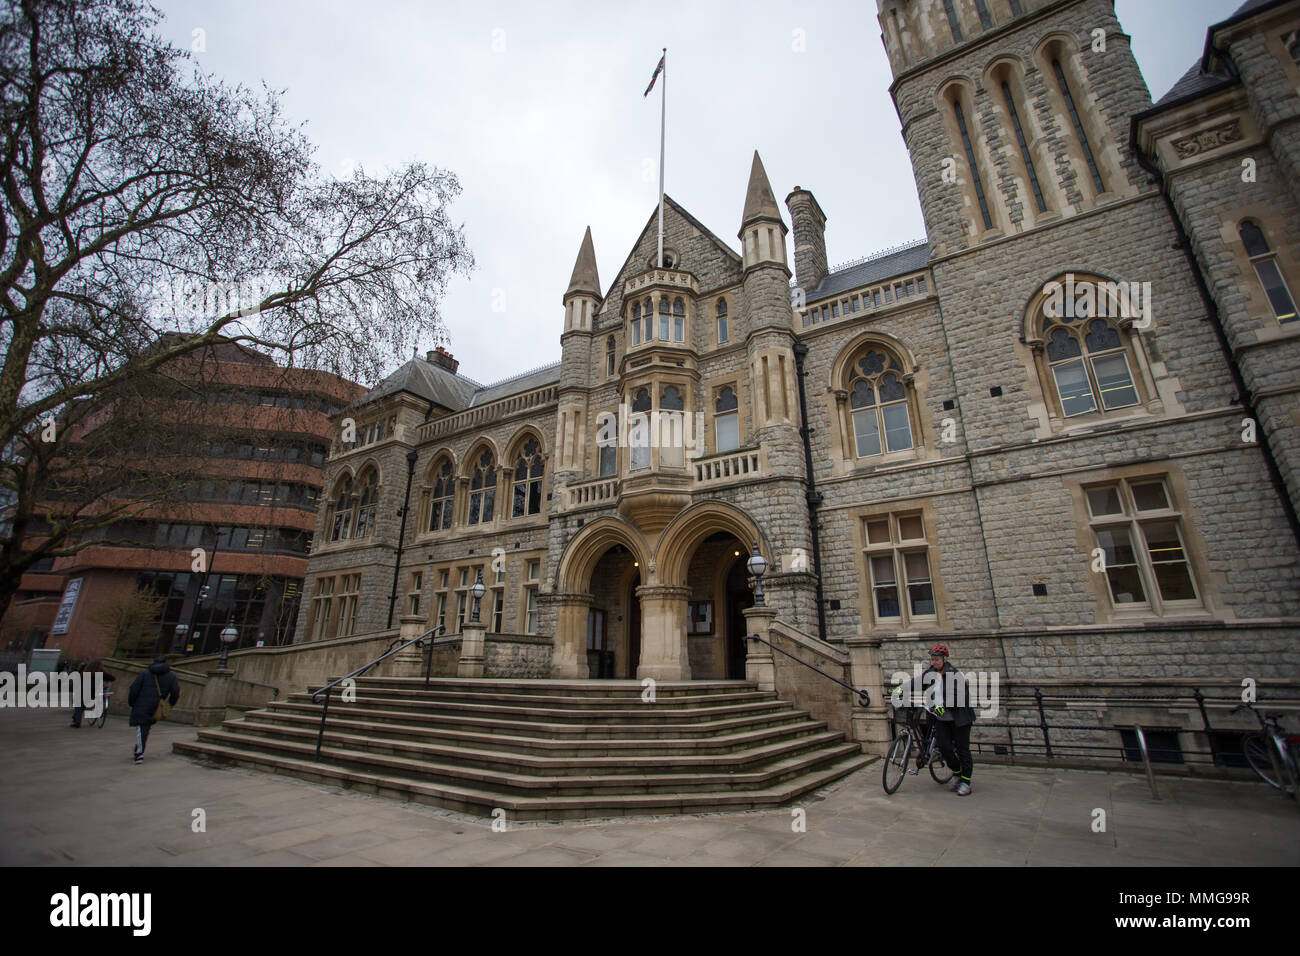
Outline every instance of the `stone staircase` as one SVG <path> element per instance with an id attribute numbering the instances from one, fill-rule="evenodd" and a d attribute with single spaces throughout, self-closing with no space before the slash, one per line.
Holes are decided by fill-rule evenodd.
<path id="1" fill-rule="evenodd" d="M 636 681 L 435 679 L 425 691 L 423 678 L 358 677 L 355 703 L 342 703 L 336 690 L 331 702 L 319 763 L 313 760 L 321 708 L 304 692 L 198 733 L 197 741 L 174 743 L 174 752 L 213 763 L 281 773 L 318 783 L 485 816 L 500 808 L 510 820 L 584 818 L 773 808 L 823 787 L 874 760 L 843 735 L 751 683 L 732 681 L 658 682 L 655 703 L 642 702 L 642 686 Z"/>

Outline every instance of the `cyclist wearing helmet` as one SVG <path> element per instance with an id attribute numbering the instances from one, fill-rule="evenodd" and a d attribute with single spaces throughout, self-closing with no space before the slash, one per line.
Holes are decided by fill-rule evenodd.
<path id="1" fill-rule="evenodd" d="M 975 715 L 969 701 L 965 680 L 959 671 L 948 662 L 949 651 L 945 644 L 937 644 L 930 649 L 931 666 L 919 677 L 924 701 L 933 703 L 932 713 L 935 720 L 937 742 L 947 765 L 955 774 L 949 789 L 961 796 L 970 795 L 973 760 L 970 748 L 970 734 Z"/>

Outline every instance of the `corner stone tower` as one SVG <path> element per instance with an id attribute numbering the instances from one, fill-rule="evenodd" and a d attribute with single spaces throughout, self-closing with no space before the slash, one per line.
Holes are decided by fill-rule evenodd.
<path id="1" fill-rule="evenodd" d="M 591 424 L 586 420 L 587 389 L 591 383 L 595 317 L 602 299 L 591 231 L 589 226 L 584 235 L 568 287 L 563 298 L 565 312 L 564 329 L 561 335 L 562 365 L 558 398 L 557 428 L 553 461 L 557 483 L 580 480 L 584 465 L 588 435 L 592 432 Z"/>
<path id="2" fill-rule="evenodd" d="M 787 506 L 773 510 L 771 537 L 780 554 L 773 555 L 773 576 L 768 583 L 779 593 L 779 601 L 792 609 L 794 620 L 805 627 L 816 620 L 815 580 L 809 572 L 785 573 L 795 548 L 811 552 L 811 537 L 805 505 L 806 481 L 793 345 L 795 341 L 790 295 L 790 278 L 785 245 L 786 228 L 758 151 L 754 153 L 739 236 L 743 254 L 743 289 L 749 308 L 750 332 L 747 342 L 750 405 L 755 437 L 765 446 L 770 474 L 787 479 L 774 485 L 771 500 L 785 502 Z"/>

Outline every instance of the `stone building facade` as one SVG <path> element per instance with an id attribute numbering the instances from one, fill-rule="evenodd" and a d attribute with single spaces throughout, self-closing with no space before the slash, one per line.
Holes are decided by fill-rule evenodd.
<path id="1" fill-rule="evenodd" d="M 403 616 L 458 632 L 479 571 L 487 588 L 482 614 L 506 675 L 571 677 L 737 678 L 746 675 L 744 636 L 769 618 L 814 659 L 843 663 L 854 684 L 876 688 L 942 641 L 965 668 L 999 671 L 1008 682 L 1119 688 L 1249 679 L 1293 684 L 1300 669 L 1300 554 L 1295 516 L 1300 449 L 1296 311 L 1289 290 L 1300 288 L 1298 3 L 1252 2 L 1209 34 L 1206 58 L 1154 107 L 1109 0 L 877 0 L 895 101 L 913 166 L 928 238 L 833 271 L 826 265 L 826 214 L 810 191 L 796 186 L 785 199 L 789 228 L 756 153 L 744 198 L 736 251 L 670 198 L 664 212 L 664 262 L 658 262 L 654 213 L 611 284 L 601 287 L 589 230 L 562 303 L 561 362 L 486 388 L 464 377 L 445 352 L 411 360 L 346 414 L 362 435 L 373 420 L 391 423 L 380 442 L 335 442 L 297 640 L 392 629 Z M 761 583 L 771 615 L 756 615 L 744 563 L 755 544 L 769 564 Z"/>

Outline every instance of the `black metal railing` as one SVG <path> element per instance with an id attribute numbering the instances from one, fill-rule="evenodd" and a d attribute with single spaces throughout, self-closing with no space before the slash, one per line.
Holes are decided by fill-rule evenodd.
<path id="1" fill-rule="evenodd" d="M 330 682 L 312 693 L 311 699 L 314 704 L 324 694 L 320 725 L 317 737 L 314 760 L 319 761 L 329 704 L 333 688 L 344 682 L 355 678 L 390 656 L 412 645 L 420 645 L 427 640 L 428 647 L 424 688 L 428 690 L 431 676 L 434 636 L 440 631 L 444 630 L 445 625 L 439 625 L 415 638 L 398 645 L 391 645 L 383 654 L 346 675 Z"/>
<path id="2" fill-rule="evenodd" d="M 870 706 L 870 696 L 867 690 L 855 688 L 850 684 L 824 671 L 812 664 L 798 657 L 762 638 L 752 634 L 746 635 L 746 639 L 758 641 L 765 644 L 774 650 L 797 662 L 839 685 L 848 689 L 856 695 L 861 706 L 865 707 Z"/>
<path id="3" fill-rule="evenodd" d="M 1155 767 L 1209 768 L 1225 775 L 1236 769 L 1249 770 L 1238 740 L 1257 728 L 1213 727 L 1207 705 L 1240 704 L 1240 694 L 1221 696 L 1206 695 L 1199 686 L 1190 694 L 1115 696 L 1044 693 L 1038 686 L 1029 694 L 1002 694 L 998 702 L 999 719 L 977 718 L 972 732 L 971 751 L 1006 762 L 1096 763 L 1142 764 L 1155 795 Z M 1183 726 L 1154 714 L 1148 723 L 1116 722 L 1108 725 L 1048 717 L 1056 710 L 1080 715 L 1082 709 L 1100 710 L 1117 706 L 1132 710 L 1145 706 L 1166 709 L 1180 704 L 1199 713 L 1201 727 Z M 1271 697 L 1266 703 L 1294 710 L 1300 717 L 1300 697 Z M 1187 735 L 1204 741 L 1204 746 L 1183 747 Z M 891 737 L 897 734 L 897 720 L 902 717 L 896 712 L 890 716 Z M 1070 739 L 1077 735 L 1096 738 L 1105 735 L 1105 740 Z"/>

